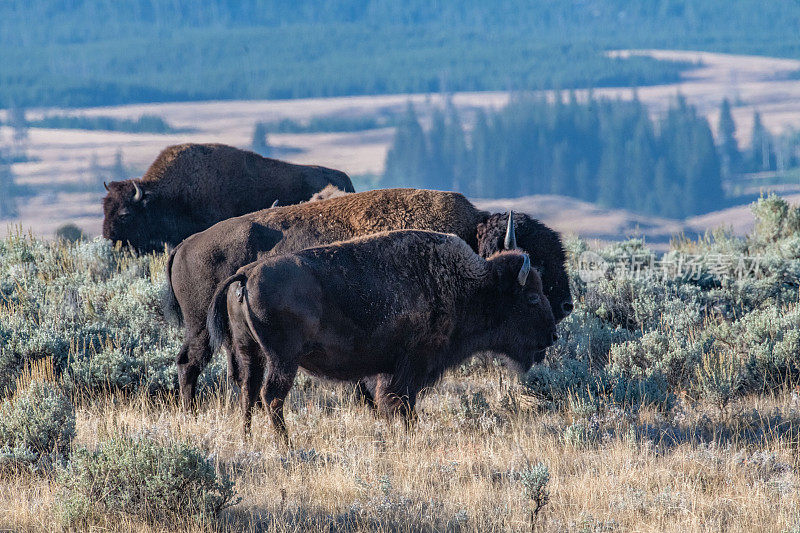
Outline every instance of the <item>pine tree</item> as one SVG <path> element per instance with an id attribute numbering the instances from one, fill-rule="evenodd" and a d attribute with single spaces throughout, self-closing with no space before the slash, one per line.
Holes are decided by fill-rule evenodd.
<path id="1" fill-rule="evenodd" d="M 575 172 L 575 196 L 584 201 L 594 201 L 596 193 L 592 183 L 592 177 L 588 161 L 586 160 L 582 160 L 576 165 Z"/>
<path id="2" fill-rule="evenodd" d="M 115 154 L 115 159 L 113 164 L 110 170 L 111 174 L 111 179 L 114 181 L 120 181 L 128 179 L 128 175 L 127 170 L 124 163 L 122 151 L 118 149 Z"/>
<path id="3" fill-rule="evenodd" d="M 427 175 L 428 158 L 425 135 L 419 123 L 413 104 L 409 101 L 405 114 L 397 127 L 394 140 L 387 154 L 384 177 L 384 183 L 389 186 L 424 187 Z"/>
<path id="4" fill-rule="evenodd" d="M 426 187 L 439 190 L 444 190 L 448 189 L 452 180 L 452 168 L 449 164 L 446 152 L 445 144 L 446 130 L 447 128 L 444 114 L 441 109 L 437 108 L 433 110 L 431 130 L 427 133 L 428 143 L 428 161 L 425 171 L 426 175 L 421 182 Z"/>
<path id="5" fill-rule="evenodd" d="M 707 212 L 722 205 L 723 196 L 719 158 L 714 143 L 710 128 L 705 120 L 700 119 L 695 121 L 691 137 L 694 148 L 686 178 L 683 194 L 685 214 L 692 215 Z"/>
<path id="6" fill-rule="evenodd" d="M 754 111 L 753 125 L 751 139 L 750 164 L 751 170 L 756 171 L 766 171 L 771 169 L 771 161 L 773 157 L 771 150 L 771 139 L 769 134 L 762 124 L 760 113 Z"/>
<path id="7" fill-rule="evenodd" d="M 10 161 L 5 156 L 1 151 L 0 153 L 0 218 L 8 218 L 16 216 L 17 213 L 15 193 L 14 177 Z"/>
<path id="8" fill-rule="evenodd" d="M 98 157 L 96 152 L 93 152 L 90 159 L 89 168 L 89 173 L 90 179 L 93 183 L 98 184 L 102 183 L 108 179 L 104 170 L 99 163 Z"/>
<path id="9" fill-rule="evenodd" d="M 741 167 L 741 155 L 735 135 L 736 127 L 731 111 L 731 105 L 726 97 L 721 104 L 718 128 L 718 135 L 720 150 L 720 155 L 722 172 L 724 179 L 729 179 L 735 174 L 739 172 Z"/>
<path id="10" fill-rule="evenodd" d="M 479 197 L 485 197 L 490 196 L 489 191 L 492 178 L 496 169 L 496 163 L 494 159 L 494 154 L 491 150 L 491 144 L 494 138 L 486 114 L 483 109 L 479 109 L 476 115 L 475 124 L 472 131 L 471 142 L 471 155 L 470 160 L 474 169 L 474 178 L 472 187 L 467 193 Z"/>
<path id="11" fill-rule="evenodd" d="M 620 207 L 622 203 L 622 176 L 624 161 L 624 137 L 618 117 L 614 117 L 614 110 L 612 106 L 602 119 L 602 123 L 600 127 L 601 137 L 603 141 L 599 166 L 597 174 L 597 202 L 604 207 Z"/>
<path id="12" fill-rule="evenodd" d="M 469 163 L 469 157 L 463 125 L 457 110 L 451 101 L 447 102 L 446 131 L 444 143 L 444 149 L 450 171 L 450 183 L 446 186 L 451 190 L 460 191 L 468 184 L 472 183 L 474 179 L 474 166 Z"/>
<path id="13" fill-rule="evenodd" d="M 13 152 L 10 156 L 12 160 L 23 161 L 27 159 L 26 152 L 26 143 L 28 139 L 28 122 L 26 116 L 26 110 L 22 107 L 18 105 L 12 105 L 8 114 L 8 125 L 12 128 Z"/>
<path id="14" fill-rule="evenodd" d="M 272 153 L 272 149 L 268 141 L 268 132 L 266 123 L 260 121 L 255 123 L 251 144 L 251 150 L 265 157 L 269 157 Z"/>
<path id="15" fill-rule="evenodd" d="M 574 195 L 574 184 L 571 178 L 571 173 L 568 167 L 568 146 L 566 142 L 558 143 L 553 149 L 552 164 L 552 170 L 550 174 L 550 193 L 558 195 Z"/>
<path id="16" fill-rule="evenodd" d="M 684 214 L 682 203 L 682 191 L 674 181 L 674 177 L 675 171 L 670 166 L 667 160 L 663 157 L 658 159 L 654 169 L 654 180 L 653 189 L 649 196 L 650 212 L 662 216 L 672 218 L 682 218 Z"/>
<path id="17" fill-rule="evenodd" d="M 624 194 L 624 206 L 630 209 L 643 211 L 643 205 L 653 185 L 653 171 L 656 159 L 652 125 L 646 113 L 642 113 L 632 138 L 626 145 L 626 164 Z"/>
<path id="18" fill-rule="evenodd" d="M 22 144 L 28 139 L 28 122 L 26 116 L 26 109 L 18 105 L 13 105 L 9 111 L 8 122 L 13 131 L 13 140 L 15 144 Z"/>

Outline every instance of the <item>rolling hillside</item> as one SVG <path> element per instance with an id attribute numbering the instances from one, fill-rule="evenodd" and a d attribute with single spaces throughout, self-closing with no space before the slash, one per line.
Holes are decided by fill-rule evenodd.
<path id="1" fill-rule="evenodd" d="M 256 121 L 275 122 L 285 118 L 301 122 L 317 117 L 350 117 L 383 116 L 401 113 L 409 101 L 413 101 L 424 123 L 433 107 L 442 105 L 444 97 L 436 93 L 359 97 L 254 101 L 225 101 L 148 104 L 70 110 L 73 115 L 135 119 L 145 114 L 162 117 L 180 133 L 156 134 L 34 128 L 28 130 L 27 152 L 31 162 L 13 164 L 18 183 L 31 189 L 35 196 L 23 200 L 19 218 L 8 221 L 47 236 L 65 222 L 75 222 L 91 234 L 98 235 L 101 219 L 102 180 L 111 178 L 109 170 L 119 152 L 129 175 L 139 175 L 165 145 L 183 142 L 221 142 L 248 148 Z M 760 110 L 765 127 L 776 133 L 800 123 L 800 81 L 790 79 L 793 71 L 800 70 L 800 61 L 762 57 L 673 51 L 637 51 L 624 54 L 643 54 L 702 64 L 685 74 L 680 83 L 638 89 L 638 96 L 656 114 L 664 111 L 670 98 L 681 93 L 715 124 L 720 99 L 727 97 L 738 103 L 733 110 L 740 145 L 748 144 L 754 108 Z M 375 186 L 374 177 L 382 173 L 386 151 L 393 137 L 392 127 L 359 131 L 288 134 L 269 134 L 269 141 L 277 150 L 276 156 L 302 163 L 316 163 L 343 169 L 354 177 L 358 190 Z M 534 199 L 529 212 L 536 213 L 559 229 L 606 239 L 625 237 L 637 228 L 657 242 L 664 242 L 674 230 L 701 231 L 717 225 L 741 226 L 743 210 L 727 210 L 688 222 L 669 220 L 648 221 L 620 210 L 607 217 L 594 206 L 564 199 L 553 204 L 552 198 Z M 453 93 L 452 100 L 468 119 L 477 108 L 501 107 L 508 101 L 509 93 L 503 92 Z M 599 96 L 630 98 L 633 92 L 626 88 L 610 88 L 595 91 Z M 29 120 L 64 111 L 56 109 L 30 109 Z M 0 129 L 4 139 L 11 138 L 10 127 Z M 592 220 L 583 226 L 561 220 Z M 488 204 L 496 209 L 504 208 L 501 200 Z M 547 205 L 560 206 L 552 216 Z M 790 195 L 796 190 L 791 188 L 780 191 Z"/>

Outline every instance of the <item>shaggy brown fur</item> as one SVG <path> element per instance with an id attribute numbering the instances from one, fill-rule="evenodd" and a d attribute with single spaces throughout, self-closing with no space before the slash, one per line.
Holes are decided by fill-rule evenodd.
<path id="1" fill-rule="evenodd" d="M 457 193 L 414 189 L 384 189 L 352 194 L 316 202 L 264 210 L 221 222 L 205 231 L 192 236 L 175 249 L 169 259 L 165 302 L 167 309 L 184 321 L 186 334 L 184 344 L 177 357 L 180 390 L 184 405 L 190 406 L 199 374 L 211 358 L 206 320 L 209 303 L 218 284 L 245 265 L 268 256 L 295 252 L 306 248 L 390 230 L 419 229 L 455 234 L 467 242 L 473 250 L 489 250 L 492 246 L 485 241 L 502 242 L 508 215 L 493 215 L 477 209 L 462 195 Z M 569 285 L 564 266 L 564 254 L 558 234 L 526 215 L 516 215 L 517 244 L 522 250 L 528 252 L 534 267 L 542 270 L 545 293 L 549 298 L 557 321 L 565 316 L 565 306 L 572 306 Z"/>
<path id="2" fill-rule="evenodd" d="M 249 431 L 252 406 L 259 394 L 279 434 L 287 438 L 282 408 L 298 367 L 318 376 L 342 380 L 355 380 L 380 374 L 376 395 L 377 408 L 388 414 L 399 412 L 410 418 L 419 391 L 437 381 L 445 370 L 459 364 L 475 352 L 489 350 L 504 354 L 525 372 L 556 339 L 556 325 L 550 305 L 542 291 L 541 280 L 522 251 L 503 251 L 484 261 L 465 242 L 454 235 L 408 230 L 387 232 L 265 259 L 255 265 L 249 265 L 218 286 L 208 313 L 208 326 L 214 348 L 226 341 L 232 346 L 240 369 L 245 432 Z"/>
<path id="3" fill-rule="evenodd" d="M 162 151 L 141 179 L 113 182 L 107 186 L 108 192 L 103 201 L 104 218 L 103 236 L 113 241 L 128 243 L 138 251 L 163 250 L 164 245 L 174 246 L 187 237 L 225 219 L 270 207 L 276 199 L 279 205 L 289 205 L 307 200 L 330 184 L 351 193 L 353 188 L 348 176 L 340 171 L 317 166 L 296 165 L 263 157 L 252 152 L 220 144 L 183 144 L 168 147 Z M 141 190 L 141 198 L 136 199 L 136 186 Z"/>

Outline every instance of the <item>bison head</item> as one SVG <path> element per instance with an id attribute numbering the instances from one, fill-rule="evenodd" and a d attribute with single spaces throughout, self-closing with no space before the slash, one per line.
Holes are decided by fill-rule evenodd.
<path id="1" fill-rule="evenodd" d="M 103 224 L 103 236 L 113 242 L 120 241 L 125 244 L 129 244 L 138 251 L 149 251 L 160 249 L 163 245 L 152 240 L 151 235 L 152 223 L 148 211 L 148 205 L 151 200 L 151 194 L 144 183 L 134 180 L 126 180 L 104 184 L 108 193 L 103 200 L 104 219 Z"/>
<path id="2" fill-rule="evenodd" d="M 529 370 L 534 363 L 539 362 L 544 358 L 546 348 L 550 346 L 557 340 L 556 323 L 549 300 L 543 291 L 541 278 L 536 269 L 532 267 L 529 255 L 519 250 L 497 252 L 488 261 L 494 272 L 495 293 L 491 303 L 485 306 L 497 328 L 486 328 L 493 330 L 497 336 L 493 344 L 524 371 Z"/>
<path id="3" fill-rule="evenodd" d="M 524 214 L 510 214 L 493 214 L 477 226 L 478 254 L 486 258 L 502 250 L 518 248 L 529 255 L 532 265 L 540 274 L 544 292 L 549 300 L 555 320 L 559 322 L 572 312 L 573 304 L 568 277 L 565 267 L 565 255 L 559 234 L 540 222 Z M 509 236 L 509 221 L 513 230 Z"/>

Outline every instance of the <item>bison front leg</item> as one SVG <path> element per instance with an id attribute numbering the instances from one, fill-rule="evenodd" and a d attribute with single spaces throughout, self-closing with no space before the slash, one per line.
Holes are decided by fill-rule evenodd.
<path id="1" fill-rule="evenodd" d="M 290 444 L 283 411 L 285 400 L 293 384 L 298 367 L 295 363 L 284 367 L 273 365 L 269 365 L 265 382 L 261 390 L 261 400 L 268 412 L 273 426 L 284 444 L 287 446 Z"/>
<path id="2" fill-rule="evenodd" d="M 376 405 L 379 412 L 390 418 L 396 415 L 402 416 L 408 427 L 415 417 L 415 404 L 419 389 L 413 375 L 401 371 L 392 375 L 382 374 L 376 377 L 375 391 Z"/>
<path id="3" fill-rule="evenodd" d="M 377 409 L 378 408 L 375 394 L 377 381 L 382 377 L 379 375 L 364 378 L 358 381 L 355 388 L 356 399 L 366 405 L 373 409 Z"/>

